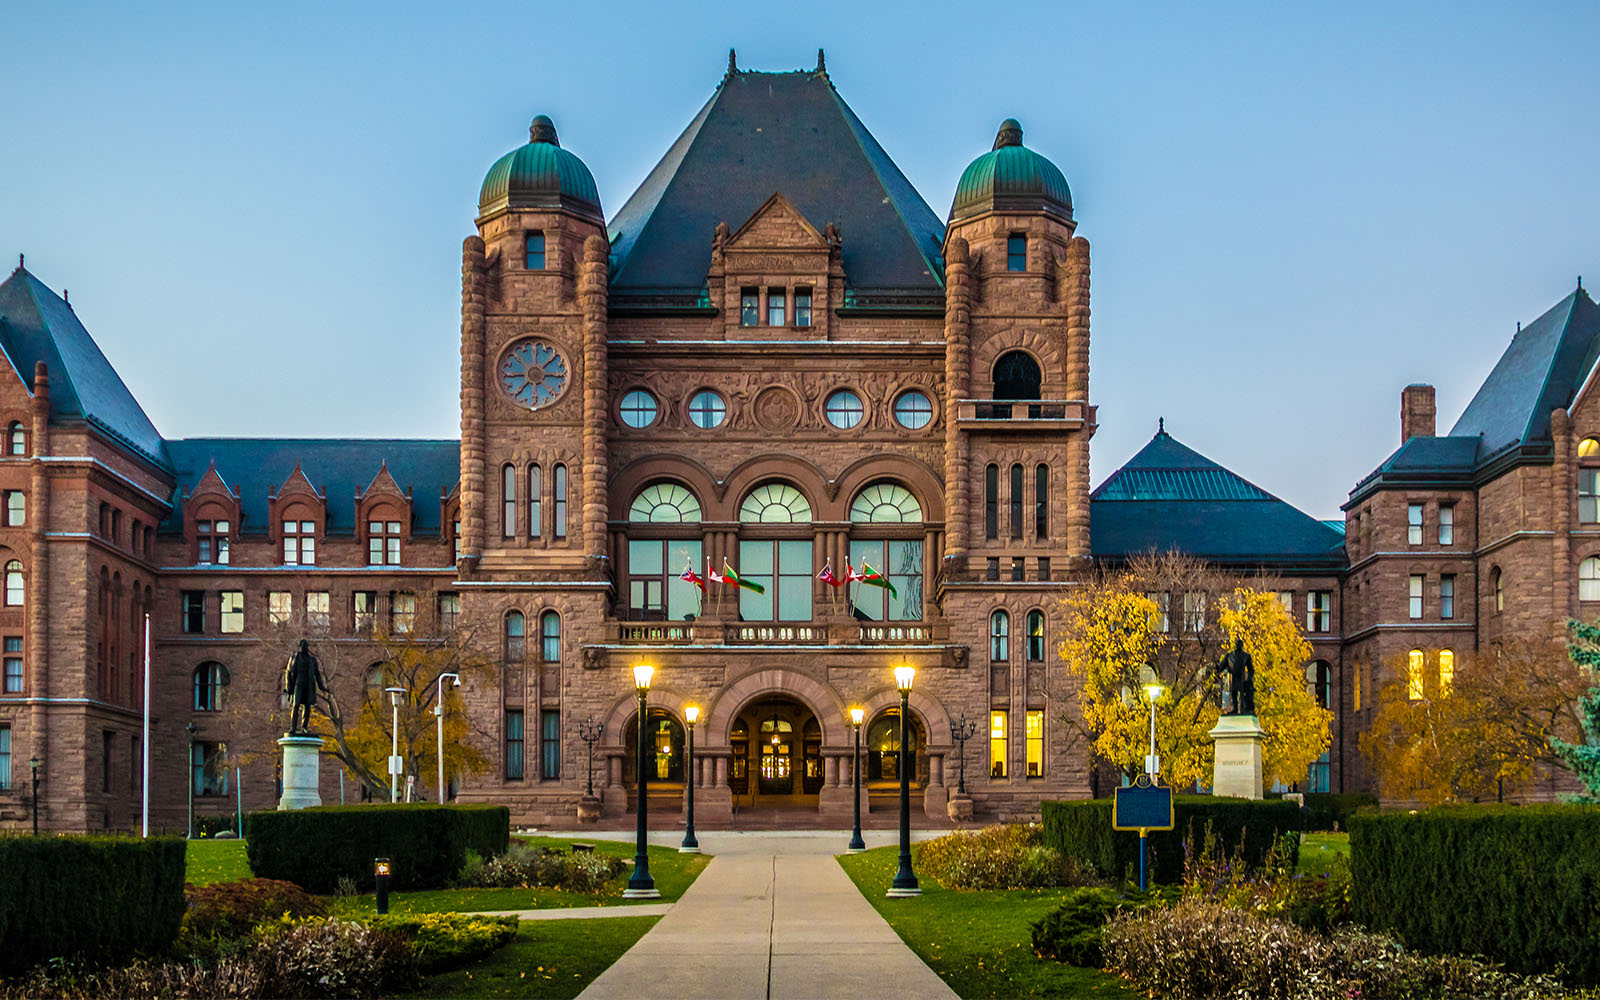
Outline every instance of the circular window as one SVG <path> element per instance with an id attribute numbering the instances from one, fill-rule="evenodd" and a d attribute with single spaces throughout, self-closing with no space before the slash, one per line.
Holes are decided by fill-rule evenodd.
<path id="1" fill-rule="evenodd" d="M 931 422 L 933 413 L 932 403 L 928 396 L 921 391 L 911 390 L 900 395 L 896 400 L 894 406 L 894 414 L 897 421 L 906 428 L 914 430 L 923 428 Z"/>
<path id="2" fill-rule="evenodd" d="M 849 429 L 855 427 L 863 420 L 864 408 L 860 397 L 851 390 L 838 390 L 828 396 L 825 405 L 825 415 L 829 423 L 838 429 Z"/>
<path id="3" fill-rule="evenodd" d="M 704 429 L 715 428 L 722 423 L 726 415 L 726 402 L 717 392 L 703 389 L 692 397 L 689 406 L 689 417 L 694 426 Z"/>
<path id="4" fill-rule="evenodd" d="M 561 395 L 568 382 L 568 367 L 559 350 L 548 342 L 540 339 L 525 339 L 512 345 L 500 360 L 499 373 L 502 388 L 517 404 L 531 408 L 537 408 L 552 402 Z"/>
<path id="5" fill-rule="evenodd" d="M 620 413 L 623 424 L 633 428 L 642 428 L 652 424 L 657 413 L 657 404 L 655 399 L 647 390 L 635 389 L 626 393 L 621 400 Z"/>

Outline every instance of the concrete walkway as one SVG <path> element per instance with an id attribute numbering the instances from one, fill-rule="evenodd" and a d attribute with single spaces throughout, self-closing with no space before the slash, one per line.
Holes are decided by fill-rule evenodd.
<path id="1" fill-rule="evenodd" d="M 581 1000 L 637 1000 L 642 997 L 704 998 L 708 1000 L 759 998 L 863 998 L 892 994 L 901 997 L 953 1000 L 955 993 L 915 956 L 866 900 L 830 854 L 839 849 L 836 837 L 758 837 L 750 835 L 702 835 L 704 849 L 718 853 L 690 888 L 656 925 L 580 995 Z M 609 915 L 626 916 L 631 908 L 617 907 Z"/>
<path id="2" fill-rule="evenodd" d="M 599 919 L 624 917 L 665 915 L 672 907 L 671 903 L 659 904 L 643 904 L 514 910 L 481 911 L 482 916 L 511 916 L 523 920 Z M 480 911 L 469 911 L 476 916 Z"/>

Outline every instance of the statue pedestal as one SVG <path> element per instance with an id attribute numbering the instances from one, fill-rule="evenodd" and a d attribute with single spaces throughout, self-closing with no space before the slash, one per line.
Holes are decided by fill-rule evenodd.
<path id="1" fill-rule="evenodd" d="M 323 745 L 322 737 L 307 735 L 286 735 L 277 741 L 282 750 L 282 794 L 277 808 L 281 811 L 295 810 L 322 805 L 319 790 L 320 768 L 320 751 Z"/>
<path id="2" fill-rule="evenodd" d="M 1209 734 L 1214 741 L 1214 772 L 1211 791 L 1213 795 L 1257 799 L 1263 799 L 1263 732 L 1255 715 L 1241 716 L 1220 716 L 1217 726 Z"/>

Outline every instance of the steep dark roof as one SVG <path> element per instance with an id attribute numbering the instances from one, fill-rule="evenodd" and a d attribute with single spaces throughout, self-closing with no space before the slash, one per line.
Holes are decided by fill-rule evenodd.
<path id="1" fill-rule="evenodd" d="M 1518 332 L 1454 427 L 1449 436 L 1482 438 L 1477 457 L 1480 461 L 1514 445 L 1550 440 L 1549 415 L 1552 408 L 1569 406 L 1600 352 L 1600 310 L 1581 287 Z"/>
<path id="2" fill-rule="evenodd" d="M 1308 515 L 1176 441 L 1162 429 L 1144 448 L 1091 493 L 1091 551 L 1096 558 L 1125 558 L 1147 552 L 1174 550 L 1222 563 L 1286 567 L 1341 568 L 1345 563 L 1342 532 Z"/>
<path id="3" fill-rule="evenodd" d="M 167 469 L 168 463 L 161 436 L 70 307 L 61 297 L 20 266 L 0 287 L 0 347 L 25 384 L 31 388 L 35 363 L 44 360 L 50 377 L 51 417 L 57 420 L 83 419 L 129 451 Z"/>
<path id="4" fill-rule="evenodd" d="M 736 229 L 775 192 L 780 192 L 818 229 L 835 222 L 843 235 L 842 264 L 852 287 L 936 291 L 941 289 L 943 224 L 821 72 L 771 73 L 732 71 L 610 223 L 613 292 L 700 289 L 705 283 L 715 225 L 723 220 Z"/>
<path id="5" fill-rule="evenodd" d="M 438 533 L 441 519 L 440 491 L 453 489 L 459 480 L 459 444 L 457 440 L 192 438 L 167 441 L 180 492 L 193 490 L 214 460 L 220 477 L 240 496 L 243 531 L 266 530 L 269 493 L 287 482 L 297 463 L 313 486 L 326 495 L 329 533 L 353 533 L 356 495 L 369 486 L 383 464 L 402 490 L 412 489 L 413 532 Z M 178 522 L 169 519 L 169 529 Z"/>

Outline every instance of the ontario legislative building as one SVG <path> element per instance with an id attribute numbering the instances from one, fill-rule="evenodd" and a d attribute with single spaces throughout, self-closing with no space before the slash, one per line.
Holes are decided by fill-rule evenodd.
<path id="1" fill-rule="evenodd" d="M 490 765 L 448 789 L 458 800 L 506 803 L 516 823 L 572 823 L 588 772 L 581 722 L 597 723 L 594 781 L 606 817 L 629 812 L 637 767 L 633 665 L 651 661 L 651 782 L 668 810 L 692 780 L 701 822 L 846 823 L 851 805 L 851 705 L 865 707 L 863 777 L 876 811 L 907 767 L 919 808 L 941 817 L 957 779 L 951 720 L 977 720 L 965 776 L 980 819 L 1035 814 L 1040 799 L 1091 795 L 1087 747 L 1066 737 L 1073 688 L 1057 655 L 1059 599 L 1086 571 L 1151 550 L 1179 549 L 1233 570 L 1273 573 L 1315 650 L 1306 681 L 1336 715 L 1333 746 L 1302 787 L 1357 791 L 1369 782 L 1356 748 L 1385 662 L 1408 650 L 1430 670 L 1506 631 L 1599 611 L 1600 495 L 1600 312 L 1581 288 L 1521 331 L 1450 435 L 1435 438 L 1432 388 L 1404 390 L 1401 447 L 1353 489 L 1342 524 L 1317 521 L 1161 432 L 1096 489 L 1090 483 L 1091 258 L 1061 169 L 1026 143 L 1017 120 L 951 145 L 945 155 L 971 159 L 941 219 L 846 104 L 823 69 L 765 74 L 736 68 L 729 71 L 632 196 L 607 219 L 591 173 L 543 115 L 483 179 L 475 228 L 461 247 L 460 440 L 163 438 L 63 298 L 21 265 L 0 288 L 0 557 L 5 583 L 0 615 L 0 825 L 26 824 L 35 772 L 44 829 L 127 829 L 139 821 L 144 614 L 153 621 L 150 763 L 154 823 L 181 829 L 190 790 L 201 815 L 274 805 L 284 649 L 266 634 L 297 622 L 328 661 L 372 656 L 372 632 L 435 634 L 461 620 L 493 622 L 500 663 L 462 689 L 471 735 Z M 893 665 L 916 666 L 909 745 L 899 746 Z M 683 708 L 701 705 L 694 767 L 685 767 Z M 321 796 L 340 801 L 340 766 L 328 757 Z M 362 671 L 334 677 L 359 702 Z M 747 586 L 694 583 L 729 573 Z"/>

